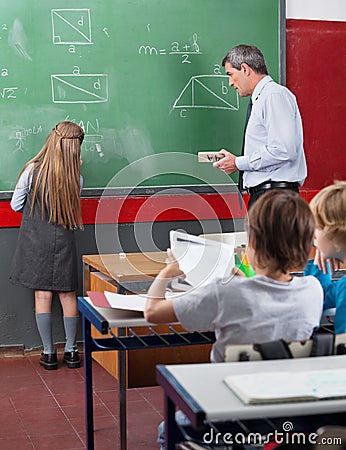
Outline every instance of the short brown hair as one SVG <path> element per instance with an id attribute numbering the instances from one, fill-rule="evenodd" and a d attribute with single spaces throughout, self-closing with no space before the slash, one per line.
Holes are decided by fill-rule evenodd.
<path id="1" fill-rule="evenodd" d="M 287 189 L 273 189 L 262 195 L 253 205 L 249 211 L 247 228 L 248 228 L 249 241 L 254 248 L 256 261 L 257 265 L 262 268 L 270 267 L 273 270 L 278 270 L 286 273 L 294 268 L 302 268 L 306 264 L 312 247 L 315 224 L 313 216 L 308 204 L 302 199 L 298 193 Z"/>
<path id="2" fill-rule="evenodd" d="M 239 70 L 241 69 L 241 64 L 245 63 L 254 70 L 257 74 L 261 74 L 268 75 L 268 71 L 263 54 L 257 47 L 245 44 L 241 44 L 234 47 L 227 53 L 222 62 L 223 68 L 228 61 L 234 69 Z"/>
<path id="3" fill-rule="evenodd" d="M 340 249 L 346 247 L 346 181 L 339 181 L 332 185 L 323 188 L 310 202 L 310 206 L 315 218 L 316 226 L 322 230 L 327 238 L 332 241 L 335 246 Z"/>

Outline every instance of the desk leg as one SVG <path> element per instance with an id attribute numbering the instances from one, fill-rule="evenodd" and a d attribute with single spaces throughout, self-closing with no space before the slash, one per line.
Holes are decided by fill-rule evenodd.
<path id="1" fill-rule="evenodd" d="M 127 414 L 126 407 L 127 409 L 126 400 L 126 351 L 118 351 L 118 369 L 119 403 L 119 417 L 120 439 L 120 450 L 127 450 Z M 126 336 L 126 328 L 118 328 L 118 336 Z"/>
<path id="2" fill-rule="evenodd" d="M 164 400 L 164 408 L 165 430 L 165 450 L 175 450 L 176 443 L 178 434 L 177 426 L 175 418 L 175 405 L 169 397 L 165 393 Z"/>
<path id="3" fill-rule="evenodd" d="M 84 349 L 84 366 L 85 388 L 85 409 L 86 431 L 86 446 L 87 450 L 94 450 L 94 434 L 93 411 L 93 402 L 92 379 L 92 358 L 91 345 L 92 341 L 91 334 L 91 325 L 89 321 L 83 316 L 83 327 Z"/>
<path id="4" fill-rule="evenodd" d="M 87 291 L 90 291 L 90 271 L 91 273 L 90 265 L 83 262 L 83 295 L 87 295 Z"/>

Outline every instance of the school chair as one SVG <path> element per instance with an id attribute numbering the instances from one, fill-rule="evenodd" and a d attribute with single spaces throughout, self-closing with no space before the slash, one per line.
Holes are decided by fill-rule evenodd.
<path id="1" fill-rule="evenodd" d="M 287 342 L 283 340 L 279 340 L 258 344 L 238 344 L 225 346 L 225 362 L 248 361 L 264 360 L 269 359 L 282 359 L 321 356 L 327 356 L 335 354 L 346 354 L 346 333 L 334 335 L 333 333 L 323 332 L 315 332 L 309 340 Z"/>
<path id="2" fill-rule="evenodd" d="M 338 426 L 326 426 L 319 428 L 316 432 L 316 443 L 305 444 L 303 448 L 306 450 L 321 450 L 322 446 L 326 447 L 329 450 L 346 450 L 346 427 Z M 297 450 L 297 444 L 283 444 L 272 447 L 272 450 Z"/>
<path id="3" fill-rule="evenodd" d="M 203 450 L 210 449 L 210 447 L 206 447 L 206 446 L 203 447 L 197 444 L 192 441 L 186 441 L 176 445 L 176 450 Z"/>

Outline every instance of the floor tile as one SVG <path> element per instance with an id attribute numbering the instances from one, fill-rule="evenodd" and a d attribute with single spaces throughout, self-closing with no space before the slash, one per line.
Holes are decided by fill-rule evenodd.
<path id="1" fill-rule="evenodd" d="M 61 355 L 59 355 L 59 370 L 48 371 L 39 365 L 39 355 L 8 358 L 0 358 L 1 381 L 0 386 L 0 450 L 7 450 L 76 450 L 85 449 L 86 443 L 84 392 L 84 368 L 69 369 L 61 364 Z M 158 450 L 156 441 L 157 427 L 162 418 L 163 397 L 160 387 L 127 389 L 127 404 L 128 450 Z M 94 431 L 95 450 L 120 450 L 118 417 L 119 413 L 117 380 L 97 363 L 93 361 L 93 381 Z"/>
<path id="2" fill-rule="evenodd" d="M 33 444 L 30 439 L 30 438 L 24 435 L 22 436 L 17 436 L 16 435 L 6 438 L 0 438 L 0 446 L 1 450 L 33 450 L 34 448 Z"/>

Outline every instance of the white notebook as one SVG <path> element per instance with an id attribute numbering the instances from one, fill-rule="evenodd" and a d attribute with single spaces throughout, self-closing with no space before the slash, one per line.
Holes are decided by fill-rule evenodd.
<path id="1" fill-rule="evenodd" d="M 230 375 L 224 379 L 225 384 L 246 404 L 258 404 L 318 400 L 337 398 L 346 398 L 346 369 L 341 369 L 313 371 L 293 372 L 266 372 L 259 373 L 236 375 Z"/>

